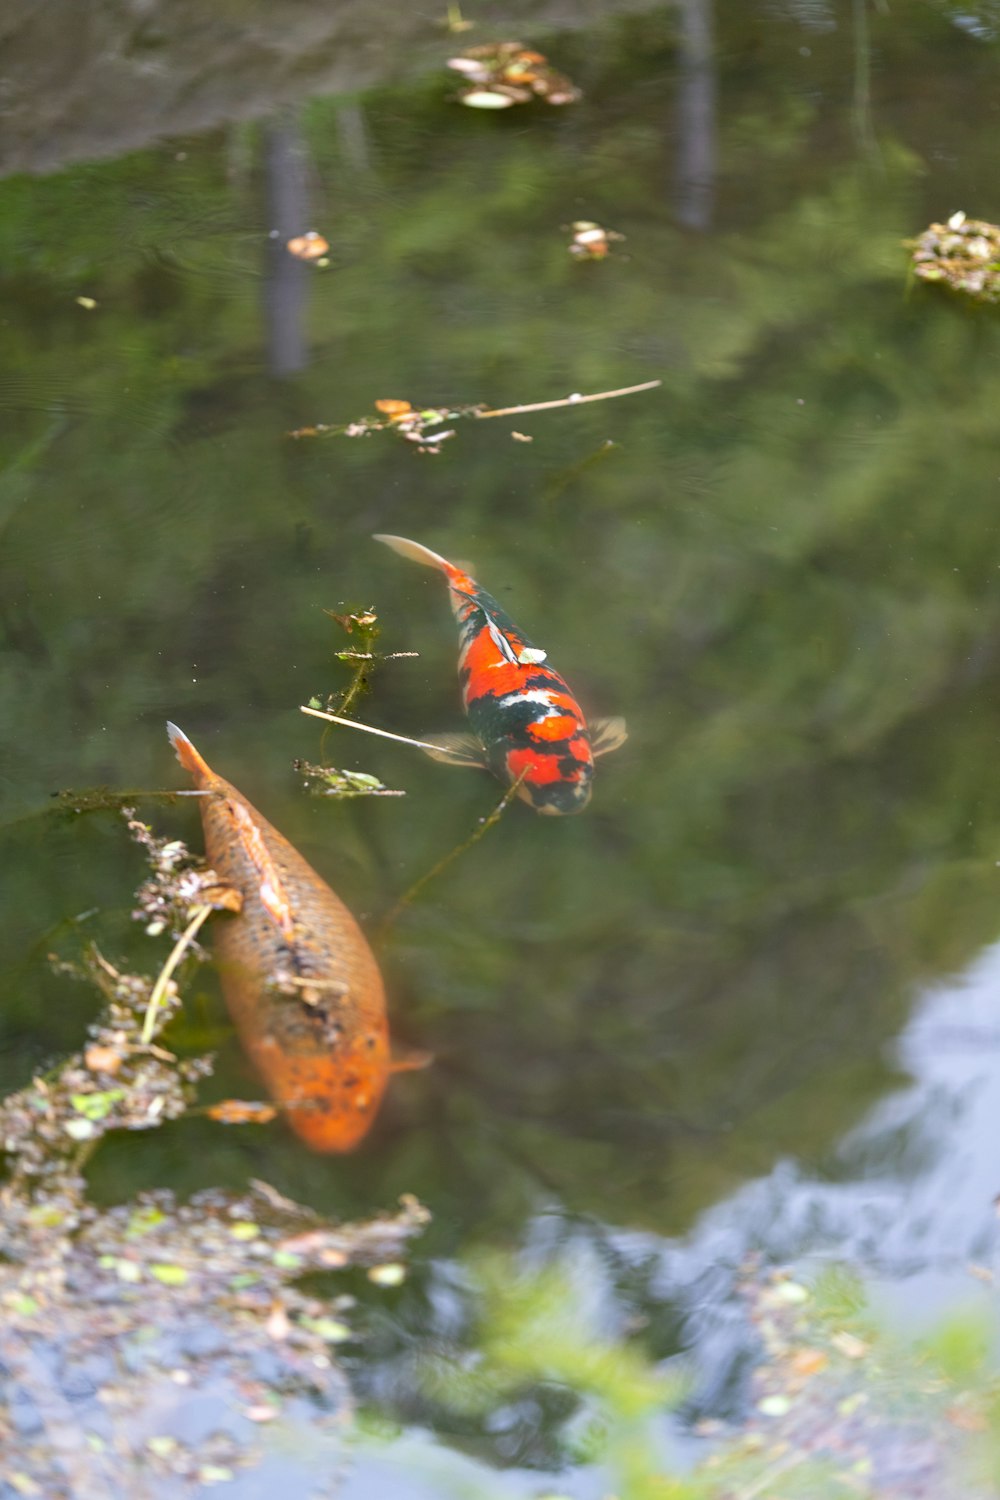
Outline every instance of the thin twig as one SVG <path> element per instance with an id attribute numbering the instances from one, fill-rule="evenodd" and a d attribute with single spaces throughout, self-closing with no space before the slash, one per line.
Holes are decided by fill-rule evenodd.
<path id="1" fill-rule="evenodd" d="M 384 935 L 396 921 L 401 913 L 430 882 L 444 871 L 453 861 L 472 847 L 500 820 L 509 804 L 516 796 L 527 773 L 526 767 L 505 792 L 500 801 L 466 840 L 454 848 L 407 889 L 379 924 L 379 932 Z"/>
<path id="2" fill-rule="evenodd" d="M 406 737 L 360 723 L 356 721 L 306 706 L 300 706 L 300 710 L 305 714 L 335 723 L 361 730 L 368 733 L 430 751 L 437 751 L 439 747 L 429 743 Z"/>
<path id="3" fill-rule="evenodd" d="M 503 417 L 606 400 L 657 388 L 663 383 L 658 379 L 629 387 L 587 395 L 574 394 L 562 399 L 516 406 L 501 409 L 481 410 L 474 410 L 472 414 L 478 419 Z"/>
<path id="4" fill-rule="evenodd" d="M 171 977 L 191 943 L 213 909 L 212 905 L 205 903 L 198 906 L 190 922 L 175 944 L 155 983 L 149 999 L 140 1040 L 142 1044 L 147 1045 L 151 1042 L 154 1032 L 157 1012 Z"/>

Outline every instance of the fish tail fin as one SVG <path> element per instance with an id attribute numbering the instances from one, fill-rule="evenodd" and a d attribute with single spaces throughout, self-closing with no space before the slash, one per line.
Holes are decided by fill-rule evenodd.
<path id="1" fill-rule="evenodd" d="M 211 769 L 190 740 L 179 727 L 167 720 L 167 733 L 178 760 L 185 769 L 197 780 L 210 779 L 213 775 Z"/>
<path id="2" fill-rule="evenodd" d="M 458 570 L 447 560 L 422 544 L 396 535 L 386 534 L 373 534 L 374 539 L 382 542 L 400 555 L 425 566 L 437 568 L 450 575 Z"/>

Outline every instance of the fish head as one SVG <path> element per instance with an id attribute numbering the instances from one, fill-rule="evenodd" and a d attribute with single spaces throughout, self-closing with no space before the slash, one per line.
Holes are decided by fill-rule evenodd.
<path id="1" fill-rule="evenodd" d="M 315 1151 L 327 1153 L 349 1152 L 359 1144 L 372 1125 L 388 1081 L 390 1064 L 388 1036 L 385 1027 L 373 1027 L 360 1032 L 331 1053 L 302 1061 L 299 1066 L 299 1086 L 286 1105 L 288 1121 L 297 1135 Z"/>
<path id="2" fill-rule="evenodd" d="M 586 807 L 590 800 L 592 788 L 592 769 L 590 774 L 578 780 L 565 780 L 537 785 L 530 785 L 527 780 L 522 785 L 518 793 L 541 815 L 558 816 L 578 813 Z"/>

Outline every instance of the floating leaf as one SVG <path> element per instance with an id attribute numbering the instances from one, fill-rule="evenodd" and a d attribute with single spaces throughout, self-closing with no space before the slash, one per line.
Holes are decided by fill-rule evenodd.
<path id="1" fill-rule="evenodd" d="M 274 1106 L 260 1102 L 228 1099 L 211 1106 L 205 1111 L 209 1118 L 226 1125 L 253 1124 L 265 1124 L 275 1119 L 278 1111 Z"/>
<path id="2" fill-rule="evenodd" d="M 266 1423 L 273 1420 L 278 1414 L 277 1409 L 272 1406 L 261 1404 L 245 1408 L 242 1413 L 248 1420 L 258 1423 Z"/>
<path id="3" fill-rule="evenodd" d="M 286 1311 L 282 1303 L 274 1302 L 265 1325 L 268 1336 L 275 1341 L 282 1341 L 287 1338 L 291 1330 L 291 1325 Z"/>
<path id="4" fill-rule="evenodd" d="M 837 1331 L 832 1337 L 830 1341 L 833 1347 L 847 1358 L 853 1360 L 860 1360 L 868 1353 L 869 1345 L 863 1340 L 845 1330 Z"/>
<path id="5" fill-rule="evenodd" d="M 117 1088 L 108 1091 L 71 1095 L 70 1102 L 73 1108 L 87 1120 L 96 1122 L 106 1118 L 116 1103 L 125 1097 L 124 1090 Z"/>
<path id="6" fill-rule="evenodd" d="M 337 1320 L 325 1317 L 309 1318 L 300 1319 L 302 1326 L 327 1342 L 338 1343 L 350 1340 L 353 1336 L 351 1329 L 345 1324 Z"/>
<path id="7" fill-rule="evenodd" d="M 184 1285 L 188 1282 L 190 1273 L 184 1267 L 167 1263 L 154 1263 L 149 1266 L 150 1274 L 164 1285 L 173 1286 L 179 1286 Z"/>
<path id="8" fill-rule="evenodd" d="M 385 1287 L 393 1287 L 401 1285 L 406 1277 L 406 1267 L 400 1263 L 390 1263 L 369 1268 L 367 1275 L 368 1279 L 375 1285 Z"/>
<path id="9" fill-rule="evenodd" d="M 810 1292 L 805 1286 L 791 1280 L 783 1279 L 778 1281 L 768 1290 L 767 1297 L 774 1301 L 794 1305 L 805 1303 L 810 1299 Z"/>
<path id="10" fill-rule="evenodd" d="M 126 1231 L 126 1237 L 131 1239 L 139 1237 L 152 1231 L 166 1222 L 166 1216 L 163 1211 L 153 1205 L 144 1205 L 134 1211 L 130 1217 Z"/>
<path id="11" fill-rule="evenodd" d="M 330 247 L 327 241 L 313 229 L 302 235 L 291 238 L 286 243 L 286 248 L 291 255 L 300 260 L 313 261 L 325 256 Z"/>
<path id="12" fill-rule="evenodd" d="M 288 1251 L 279 1249 L 274 1252 L 272 1260 L 276 1268 L 283 1270 L 299 1270 L 303 1263 L 301 1257 Z"/>
<path id="13" fill-rule="evenodd" d="M 119 1071 L 123 1060 L 122 1054 L 113 1047 L 93 1044 L 86 1048 L 84 1055 L 84 1063 L 90 1072 L 101 1072 L 113 1075 Z"/>
<path id="14" fill-rule="evenodd" d="M 230 1235 L 235 1239 L 241 1241 L 248 1241 L 258 1238 L 261 1232 L 259 1225 L 251 1221 L 237 1221 L 230 1226 Z"/>
<path id="15" fill-rule="evenodd" d="M 46 1228 L 55 1227 L 64 1222 L 66 1216 L 64 1210 L 53 1205 L 43 1203 L 33 1206 L 25 1215 L 25 1221 L 33 1227 Z"/>
<path id="16" fill-rule="evenodd" d="M 511 91 L 472 89 L 459 95 L 460 102 L 472 108 L 498 110 L 508 108 L 519 102 L 517 96 Z"/>
<path id="17" fill-rule="evenodd" d="M 14 1294 L 4 1299 L 5 1306 L 9 1308 L 14 1312 L 23 1316 L 32 1316 L 40 1311 L 40 1305 L 36 1299 L 26 1294 Z"/>

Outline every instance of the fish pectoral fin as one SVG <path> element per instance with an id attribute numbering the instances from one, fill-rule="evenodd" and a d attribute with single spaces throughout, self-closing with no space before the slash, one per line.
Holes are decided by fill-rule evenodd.
<path id="1" fill-rule="evenodd" d="M 422 743 L 422 747 L 430 758 L 448 764 L 485 769 L 486 763 L 484 751 L 478 740 L 469 733 L 446 733 L 430 735 Z"/>
<path id="2" fill-rule="evenodd" d="M 621 747 L 628 738 L 627 726 L 624 717 L 610 717 L 590 721 L 589 728 L 592 754 L 596 757 L 607 754 Z"/>
<path id="3" fill-rule="evenodd" d="M 426 1069 L 434 1063 L 436 1057 L 430 1051 L 414 1050 L 391 1059 L 388 1071 L 392 1074 Z"/>

